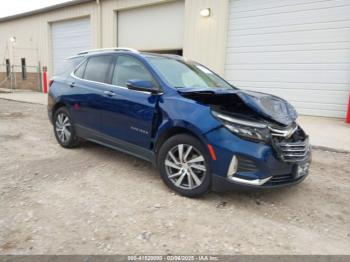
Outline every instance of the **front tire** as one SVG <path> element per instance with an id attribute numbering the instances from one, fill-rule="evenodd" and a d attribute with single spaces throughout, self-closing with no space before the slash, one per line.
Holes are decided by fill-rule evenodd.
<path id="1" fill-rule="evenodd" d="M 189 197 L 197 197 L 205 194 L 210 189 L 211 181 L 210 158 L 206 149 L 198 139 L 192 136 L 185 134 L 180 134 L 172 137 L 165 142 L 160 148 L 157 161 L 159 170 L 164 183 L 169 187 L 181 195 Z"/>
<path id="2" fill-rule="evenodd" d="M 54 129 L 54 133 L 57 141 L 62 147 L 67 148 L 72 148 L 77 146 L 78 144 L 78 138 L 75 131 L 71 116 L 70 115 L 68 111 L 64 106 L 60 108 L 55 111 L 53 121 Z"/>

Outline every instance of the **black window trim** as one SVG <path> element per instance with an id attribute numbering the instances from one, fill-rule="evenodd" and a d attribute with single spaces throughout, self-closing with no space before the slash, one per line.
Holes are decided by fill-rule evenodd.
<path id="1" fill-rule="evenodd" d="M 142 61 L 136 57 L 132 55 L 123 53 L 124 54 L 116 54 L 115 61 L 114 60 L 114 65 L 112 73 L 112 77 L 113 79 L 113 75 L 115 68 L 117 64 L 118 57 L 123 56 L 128 56 L 133 58 L 134 59 L 135 59 L 143 65 L 145 69 L 150 75 L 151 76 L 153 81 L 152 81 L 156 86 L 154 87 L 158 89 L 160 93 L 163 93 L 163 91 L 157 80 L 153 74 L 146 66 L 143 61 Z M 126 87 L 118 86 L 116 85 L 112 85 L 115 86 L 123 88 L 128 88 Z M 135 89 L 134 91 L 136 91 Z M 140 92 L 139 90 L 138 92 Z"/>
<path id="2" fill-rule="evenodd" d="M 113 66 L 115 61 L 115 56 L 114 58 L 113 54 L 98 54 L 100 55 L 95 55 L 87 57 L 86 62 L 85 68 L 82 77 L 83 80 L 92 82 L 96 83 L 105 84 L 111 84 L 111 76 L 113 72 L 112 69 Z M 86 79 L 85 78 L 86 69 L 89 62 L 91 58 L 99 57 L 103 57 L 101 56 L 107 56 L 112 58 L 108 67 L 109 72 L 106 73 L 106 79 L 104 79 L 108 82 L 103 82 Z M 75 72 L 78 68 L 74 71 Z"/>
<path id="3" fill-rule="evenodd" d="M 83 78 L 85 73 L 87 62 L 88 62 L 88 58 L 84 58 L 81 62 L 82 63 L 79 63 L 77 67 L 76 67 L 72 73 L 72 75 L 73 73 L 75 77 L 79 78 L 80 77 L 75 76 L 75 72 L 82 66 L 84 66 L 84 70 L 82 74 L 82 76 Z"/>
<path id="4" fill-rule="evenodd" d="M 156 95 L 163 95 L 164 93 L 163 89 L 162 89 L 157 80 L 154 76 L 147 68 L 142 61 L 137 58 L 134 56 L 127 54 L 97 54 L 99 55 L 90 56 L 86 57 L 76 68 L 71 74 L 71 77 L 78 80 L 93 83 L 101 84 L 103 85 L 111 88 L 111 87 L 123 89 L 137 92 L 142 93 Z M 156 87 L 159 91 L 160 92 L 156 94 L 151 91 L 142 91 L 132 90 L 126 87 L 111 84 L 112 79 L 114 70 L 116 65 L 117 57 L 120 55 L 127 55 L 132 57 L 136 59 L 144 65 L 146 69 L 151 75 L 154 80 L 154 81 L 157 86 Z M 113 61 L 112 59 L 113 66 L 111 66 L 112 70 L 111 71 L 111 75 L 110 84 L 81 78 L 75 75 L 75 71 L 84 63 L 86 62 L 86 63 L 83 76 L 84 78 L 87 63 L 91 56 L 92 57 L 101 56 L 104 55 L 110 55 L 114 56 Z"/>
<path id="5" fill-rule="evenodd" d="M 87 63 L 88 63 L 88 60 L 92 57 L 107 55 L 113 56 L 115 55 L 111 54 L 98 54 L 100 55 L 89 56 L 84 59 L 76 68 L 71 74 L 71 77 L 75 79 L 77 79 L 81 81 L 85 81 L 87 82 L 99 84 L 104 85 L 110 87 L 116 87 L 126 89 L 128 88 L 121 87 L 114 85 L 102 82 L 95 81 L 82 78 L 79 77 L 75 75 L 75 73 L 82 64 L 86 62 L 86 63 L 83 76 L 81 77 L 84 77 Z M 115 57 L 113 57 L 111 64 L 112 63 L 113 65 L 109 67 L 114 69 L 115 59 Z M 110 80 L 111 82 L 111 79 Z"/>

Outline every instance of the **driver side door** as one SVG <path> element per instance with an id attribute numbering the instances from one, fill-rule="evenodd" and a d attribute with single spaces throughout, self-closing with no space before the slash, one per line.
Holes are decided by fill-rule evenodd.
<path id="1" fill-rule="evenodd" d="M 135 90 L 131 90 L 126 87 L 129 80 L 135 80 L 152 81 L 156 87 L 157 84 L 152 75 L 144 64 L 138 58 L 131 55 L 121 54 L 116 56 L 112 79 L 110 86 L 104 86 L 103 107 L 102 116 L 102 128 L 104 133 L 122 143 L 126 142 L 133 145 L 147 149 L 150 147 L 151 136 L 153 120 L 159 97 L 159 95 L 148 92 L 142 92 Z"/>

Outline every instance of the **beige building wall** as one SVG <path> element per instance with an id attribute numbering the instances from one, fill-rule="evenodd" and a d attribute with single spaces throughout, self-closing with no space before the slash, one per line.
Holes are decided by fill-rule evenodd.
<path id="1" fill-rule="evenodd" d="M 101 2 L 102 6 L 102 29 L 101 27 L 102 35 L 102 46 L 105 47 L 117 46 L 117 11 L 134 8 L 139 8 L 145 6 L 164 3 L 170 0 L 107 0 L 103 1 Z"/>
<path id="2" fill-rule="evenodd" d="M 49 76 L 51 76 L 52 66 L 51 35 L 50 26 L 52 22 L 78 18 L 83 17 L 90 17 L 91 25 L 91 38 L 92 48 L 103 48 L 116 46 L 117 40 L 117 14 L 118 10 L 122 10 L 167 2 L 170 0 L 99 0 L 54 10 L 44 13 L 29 16 L 8 21 L 0 22 L 0 64 L 4 63 L 6 58 L 13 58 L 15 64 L 20 64 L 20 58 L 25 57 L 27 61 L 27 65 L 36 65 L 39 61 L 48 67 Z M 183 51 L 187 58 L 196 60 L 211 68 L 219 74 L 223 74 L 224 69 L 225 53 L 226 34 L 228 15 L 228 4 L 229 0 L 185 0 L 185 21 Z M 211 8 L 212 15 L 207 18 L 200 17 L 199 13 L 202 8 Z M 9 40 L 11 36 L 16 36 L 16 42 L 13 47 L 13 52 L 11 52 L 11 44 Z"/>
<path id="3" fill-rule="evenodd" d="M 218 73 L 218 74 L 223 75 L 224 71 L 226 43 L 229 7 L 229 0 L 186 0 L 185 5 L 185 20 L 184 51 L 184 56 L 202 63 Z M 204 8 L 211 8 L 211 17 L 201 17 L 199 13 Z"/>
<path id="4" fill-rule="evenodd" d="M 92 42 L 94 47 L 98 47 L 98 39 L 96 33 L 97 29 L 96 22 L 96 11 L 95 2 L 88 3 L 79 5 L 55 10 L 48 12 L 34 15 L 4 22 L 0 22 L 0 46 L 1 64 L 4 63 L 5 58 L 9 58 L 15 64 L 20 64 L 20 58 L 25 56 L 27 65 L 37 65 L 39 61 L 48 68 L 49 76 L 51 73 L 52 63 L 51 40 L 51 23 L 53 22 L 84 17 L 90 17 L 92 32 Z M 12 44 L 9 40 L 11 36 L 16 36 L 16 43 Z"/>

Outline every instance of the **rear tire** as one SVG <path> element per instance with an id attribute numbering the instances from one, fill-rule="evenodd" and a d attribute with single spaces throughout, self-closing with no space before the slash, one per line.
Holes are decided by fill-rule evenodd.
<path id="1" fill-rule="evenodd" d="M 57 141 L 62 147 L 67 148 L 73 148 L 79 145 L 79 140 L 76 134 L 72 120 L 72 119 L 68 111 L 65 107 L 60 107 L 60 108 L 56 110 L 54 114 L 53 121 L 54 133 Z"/>
<path id="2" fill-rule="evenodd" d="M 160 148 L 157 159 L 158 167 L 161 176 L 165 184 L 176 192 L 187 197 L 197 197 L 203 195 L 210 189 L 211 181 L 210 157 L 205 147 L 198 139 L 190 135 L 184 134 L 180 134 L 172 137 L 165 142 Z"/>

